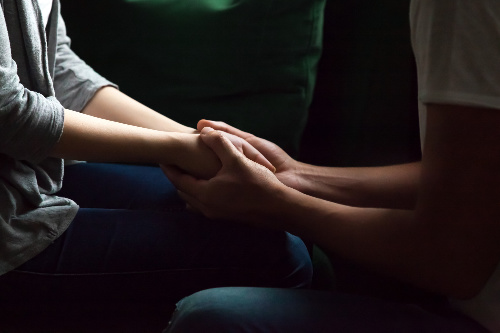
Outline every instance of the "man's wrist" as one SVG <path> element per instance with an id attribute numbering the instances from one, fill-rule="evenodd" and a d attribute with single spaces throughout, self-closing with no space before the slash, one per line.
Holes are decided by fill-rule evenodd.
<path id="1" fill-rule="evenodd" d="M 292 169 L 296 182 L 294 188 L 301 193 L 310 194 L 311 189 L 310 186 L 310 174 L 312 170 L 309 170 L 310 166 L 304 163 L 298 161 L 294 161 Z"/>
<path id="2" fill-rule="evenodd" d="M 265 203 L 261 206 L 265 207 L 263 210 L 262 219 L 269 220 L 270 226 L 274 229 L 278 229 L 287 230 L 291 218 L 293 218 L 293 207 L 298 194 L 300 194 L 297 190 L 282 184 L 271 190 L 272 196 L 264 201 Z"/>

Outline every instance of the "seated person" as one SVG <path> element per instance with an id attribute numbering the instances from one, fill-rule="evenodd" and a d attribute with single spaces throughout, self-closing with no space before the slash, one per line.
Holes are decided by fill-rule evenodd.
<path id="1" fill-rule="evenodd" d="M 419 85 L 420 119 L 423 156 L 421 162 L 383 167 L 357 168 L 316 167 L 295 161 L 273 144 L 224 124 L 205 120 L 199 122 L 203 141 L 212 148 L 224 165 L 211 180 L 200 180 L 167 165 L 164 170 L 190 206 L 210 217 L 273 230 L 285 230 L 313 241 L 327 252 L 383 275 L 443 296 L 440 302 L 427 304 L 391 301 L 380 298 L 321 291 L 244 288 L 224 288 L 202 291 L 180 301 L 167 332 L 389 332 L 500 332 L 500 67 L 500 8 L 495 1 L 412 0 L 410 12 L 412 40 L 416 59 Z M 221 131 L 240 136 L 257 148 L 278 169 L 275 174 L 245 157 L 232 146 Z"/>
<path id="2" fill-rule="evenodd" d="M 311 262 L 305 245 L 298 237 L 282 231 L 266 231 L 224 223 L 208 223 L 207 219 L 186 210 L 175 189 L 156 164 L 172 165 L 203 178 L 210 178 L 221 168 L 219 159 L 201 140 L 197 131 L 164 117 L 122 93 L 113 84 L 97 74 L 72 52 L 57 0 L 1 0 L 0 5 L 0 302 L 6 304 L 34 302 L 66 304 L 70 302 L 159 302 L 167 304 L 202 288 L 226 285 L 305 287 L 311 282 Z M 245 140 L 228 134 L 235 146 L 247 156 L 274 171 L 274 167 Z M 68 163 L 65 167 L 62 159 L 90 161 L 102 163 Z"/>

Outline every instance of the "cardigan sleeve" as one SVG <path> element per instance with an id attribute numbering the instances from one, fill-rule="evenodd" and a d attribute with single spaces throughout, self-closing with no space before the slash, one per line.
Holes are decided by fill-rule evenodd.
<path id="1" fill-rule="evenodd" d="M 53 97 L 46 97 L 23 86 L 18 75 L 16 62 L 12 59 L 12 51 L 3 10 L 0 6 L 0 154 L 5 154 L 17 160 L 24 160 L 36 163 L 46 158 L 63 133 L 64 110 L 61 104 Z M 22 41 L 16 41 L 15 47 L 22 47 Z"/>
<path id="2" fill-rule="evenodd" d="M 71 39 L 67 36 L 65 23 L 59 12 L 58 14 L 57 47 L 55 62 L 54 87 L 57 98 L 65 108 L 77 111 L 81 111 L 99 89 L 105 86 L 118 87 L 98 74 L 72 51 L 71 46 Z"/>

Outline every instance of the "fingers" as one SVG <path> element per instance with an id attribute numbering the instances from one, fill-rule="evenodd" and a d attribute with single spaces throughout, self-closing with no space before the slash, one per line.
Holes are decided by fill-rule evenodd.
<path id="1" fill-rule="evenodd" d="M 210 127 L 214 129 L 226 132 L 235 135 L 244 139 L 246 139 L 253 136 L 252 134 L 242 131 L 221 121 L 214 121 L 203 119 L 199 121 L 197 125 L 197 129 L 200 131 L 205 127 Z"/>
<path id="2" fill-rule="evenodd" d="M 201 203 L 196 199 L 192 196 L 184 192 L 180 191 L 178 191 L 178 193 L 182 200 L 186 202 L 186 208 L 191 211 L 198 213 L 203 214 L 203 207 Z"/>
<path id="3" fill-rule="evenodd" d="M 265 167 L 275 174 L 276 170 L 276 169 L 272 163 L 268 161 L 268 159 L 263 156 L 258 150 L 249 143 L 245 142 L 242 147 L 244 155 L 251 160 Z"/>
<path id="4" fill-rule="evenodd" d="M 206 184 L 207 181 L 199 180 L 189 175 L 182 172 L 177 168 L 172 166 L 160 165 L 161 169 L 172 183 L 177 189 L 179 195 L 184 202 L 186 202 L 186 208 L 189 210 L 201 213 L 203 214 L 204 212 L 202 203 L 196 198 L 200 191 L 204 187 L 201 185 Z"/>
<path id="5" fill-rule="evenodd" d="M 221 132 L 210 129 L 212 128 L 208 128 L 202 131 L 200 135 L 201 138 L 206 145 L 210 147 L 221 161 L 223 166 L 231 164 L 236 160 L 242 157 L 242 153 L 231 143 L 229 139 L 224 136 Z"/>
<path id="6" fill-rule="evenodd" d="M 233 136 L 234 139 L 240 140 L 241 148 L 244 155 L 249 159 L 265 167 L 275 174 L 276 169 L 272 163 L 259 151 L 249 143 L 245 140 L 241 140 L 239 137 Z M 209 127 L 204 127 L 200 134 L 205 135 L 214 130 L 213 128 Z M 223 133 L 224 136 L 230 135 L 224 132 Z M 232 145 L 237 145 L 233 140 Z M 229 138 L 231 142 L 231 137 L 229 137 Z"/>
<path id="7" fill-rule="evenodd" d="M 189 194 L 194 192 L 187 192 L 192 190 L 196 181 L 193 177 L 183 173 L 175 167 L 170 166 L 160 165 L 161 168 L 165 174 L 178 190 L 178 193 L 181 198 L 186 204 L 186 209 L 195 212 L 199 213 L 203 213 L 203 205 L 193 195 Z M 193 182 L 188 178 L 192 178 Z"/>
<path id="8" fill-rule="evenodd" d="M 215 130 L 211 127 L 207 126 L 205 127 L 203 127 L 200 133 L 201 134 L 207 134 L 207 133 L 212 131 Z"/>
<path id="9" fill-rule="evenodd" d="M 188 174 L 182 172 L 177 168 L 173 166 L 161 165 L 160 166 L 162 170 L 167 177 L 178 190 L 187 194 L 192 195 L 196 193 L 200 182 L 203 182 L 203 180 L 199 180 Z"/>

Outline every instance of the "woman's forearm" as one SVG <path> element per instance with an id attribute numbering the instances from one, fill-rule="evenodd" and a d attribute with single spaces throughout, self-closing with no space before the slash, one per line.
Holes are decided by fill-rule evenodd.
<path id="1" fill-rule="evenodd" d="M 98 91 L 87 105 L 82 111 L 82 113 L 96 117 L 145 128 L 153 129 L 161 131 L 189 133 L 195 133 L 195 129 L 183 125 L 172 120 L 136 101 L 113 87 L 104 87 Z"/>
<path id="2" fill-rule="evenodd" d="M 417 188 L 420 172 L 420 162 L 411 163 L 391 166 L 350 168 L 318 167 L 300 163 L 297 172 L 302 187 L 301 191 L 310 195 L 327 200 L 351 206 L 366 207 L 400 208 L 404 209 L 414 208 L 417 195 Z"/>
<path id="3" fill-rule="evenodd" d="M 220 162 L 214 154 L 201 142 L 196 134 L 189 134 L 159 131 L 120 123 L 95 117 L 69 110 L 65 110 L 64 130 L 59 141 L 55 146 L 51 155 L 59 158 L 104 162 L 147 163 L 159 163 L 179 166 L 190 171 L 203 178 L 213 176 L 220 166 Z M 191 158 L 187 161 L 186 156 Z"/>
<path id="4" fill-rule="evenodd" d="M 54 148 L 52 155 L 56 157 L 104 162 L 133 162 L 156 163 L 163 159 L 173 162 L 176 138 L 175 134 L 141 128 L 98 118 L 69 110 L 65 110 L 64 130 L 60 139 Z"/>

